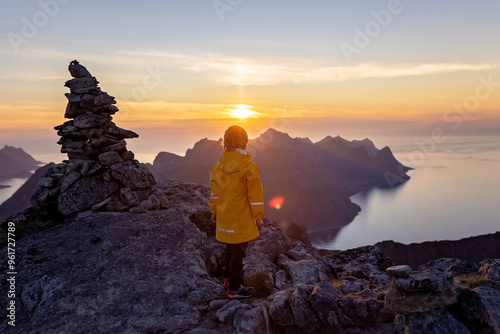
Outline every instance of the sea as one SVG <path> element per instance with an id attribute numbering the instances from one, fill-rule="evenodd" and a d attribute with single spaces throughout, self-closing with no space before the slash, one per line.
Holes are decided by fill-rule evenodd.
<path id="1" fill-rule="evenodd" d="M 321 248 L 343 250 L 361 246 L 374 244 L 380 241 L 391 240 L 405 244 L 441 240 L 453 240 L 500 231 L 500 135 L 479 135 L 463 136 L 453 135 L 435 142 L 432 138 L 410 136 L 404 137 L 371 138 L 377 147 L 389 146 L 398 160 L 405 165 L 414 169 L 407 173 L 412 178 L 399 187 L 370 188 L 351 197 L 352 201 L 361 207 L 361 212 L 352 222 L 341 228 L 334 228 L 310 232 L 312 244 Z M 0 189 L 0 203 L 7 200 L 27 179 L 12 179 L 0 183 L 12 187 Z M 53 156 L 35 156 L 36 160 L 60 162 L 66 157 L 60 154 Z M 152 162 L 154 155 L 148 156 L 135 155 L 141 162 Z"/>
<path id="2" fill-rule="evenodd" d="M 27 180 L 29 178 L 11 178 L 13 179 L 9 179 L 0 181 L 0 185 L 7 186 L 9 186 L 5 188 L 0 188 L 0 204 L 1 204 L 11 197 Z"/>
<path id="3" fill-rule="evenodd" d="M 385 140 L 397 159 L 405 165 L 413 168 L 408 174 L 412 178 L 399 187 L 370 188 L 351 197 L 352 201 L 361 207 L 361 211 L 351 223 L 339 229 L 327 229 L 310 233 L 312 244 L 321 248 L 343 250 L 390 240 L 407 244 L 427 241 L 454 240 L 500 231 L 500 136 L 473 135 L 475 136 L 451 136 L 441 141 L 393 138 Z"/>

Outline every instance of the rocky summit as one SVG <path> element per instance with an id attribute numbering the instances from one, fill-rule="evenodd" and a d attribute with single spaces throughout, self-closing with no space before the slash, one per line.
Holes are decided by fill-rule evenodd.
<path id="1" fill-rule="evenodd" d="M 65 86 L 71 90 L 66 95 L 68 102 L 64 116 L 70 120 L 54 128 L 60 137 L 61 152 L 68 154 L 68 159 L 59 164 L 53 165 L 39 181 L 39 188 L 30 200 L 34 208 L 54 210 L 66 216 L 89 209 L 111 211 L 129 211 L 133 213 L 139 213 L 168 207 L 163 195 L 155 189 L 155 179 L 147 167 L 135 160 L 133 152 L 127 150 L 125 139 L 139 137 L 135 132 L 118 127 L 112 120 L 112 115 L 118 112 L 115 98 L 100 89 L 96 78 L 83 66 L 76 59 L 70 63 L 68 68 L 73 79 L 66 81 Z"/>
<path id="2" fill-rule="evenodd" d="M 416 270 L 404 265 L 397 266 L 375 246 L 369 246 L 343 251 L 320 250 L 288 237 L 276 222 L 265 218 L 260 237 L 250 242 L 244 267 L 245 284 L 256 289 L 255 297 L 244 300 L 227 300 L 223 286 L 222 265 L 224 246 L 215 240 L 215 229 L 206 203 L 211 193 L 207 187 L 170 180 L 159 179 L 155 187 L 170 203 L 170 208 L 139 214 L 85 210 L 64 218 L 58 225 L 47 226 L 28 232 L 16 242 L 15 312 L 2 307 L 0 311 L 0 333 L 323 333 L 500 333 L 500 260 L 487 259 L 479 263 L 446 258 L 432 261 Z M 6 264 L 3 260 L 0 277 L 2 291 L 10 291 Z M 2 305 L 8 305 L 8 293 L 0 295 Z M 10 219 L 17 225 L 22 214 Z M 8 250 L 4 246 L 1 256 L 6 259 Z M 8 324 L 14 315 L 15 327 Z M 37 211 L 30 211 L 32 222 Z"/>

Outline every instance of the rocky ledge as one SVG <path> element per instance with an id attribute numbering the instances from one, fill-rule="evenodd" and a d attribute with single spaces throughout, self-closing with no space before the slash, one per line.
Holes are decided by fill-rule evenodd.
<path id="1" fill-rule="evenodd" d="M 430 262 L 413 272 L 409 266 L 397 266 L 376 247 L 370 246 L 344 251 L 321 251 L 288 237 L 275 222 L 266 219 L 259 238 L 250 243 L 244 269 L 246 284 L 256 287 L 256 296 L 246 300 L 226 300 L 222 284 L 221 265 L 224 247 L 214 239 L 214 229 L 206 203 L 209 196 L 209 188 L 175 181 L 157 180 L 157 188 L 169 201 L 170 209 L 143 213 L 84 211 L 66 218 L 58 225 L 41 226 L 16 242 L 15 310 L 0 309 L 0 332 L 5 333 L 253 333 L 498 333 L 500 322 L 500 260 L 487 259 L 479 263 L 445 258 Z M 0 279 L 2 291 L 9 291 L 8 271 L 4 260 L 1 270 Z M 2 306 L 10 301 L 6 292 L 0 296 Z M 17 225 L 22 214 L 11 219 Z M 0 256 L 7 259 L 7 246 Z M 32 211 L 30 220 L 34 220 L 38 211 Z M 15 327 L 9 326 L 8 321 L 14 321 Z M 6 231 L 7 221 L 1 227 Z"/>

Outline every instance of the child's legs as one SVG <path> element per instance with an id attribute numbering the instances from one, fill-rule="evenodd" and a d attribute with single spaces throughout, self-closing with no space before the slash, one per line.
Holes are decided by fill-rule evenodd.
<path id="1" fill-rule="evenodd" d="M 229 289 L 233 291 L 238 289 L 242 285 L 244 281 L 243 272 L 243 259 L 246 255 L 246 250 L 249 242 L 239 244 L 227 244 L 226 248 L 225 265 L 225 269 L 224 271 L 225 277 L 229 277 Z"/>
<path id="2" fill-rule="evenodd" d="M 231 244 L 226 244 L 226 247 L 224 257 L 224 278 L 228 278 L 229 276 L 229 272 L 231 256 L 231 250 L 230 248 Z"/>

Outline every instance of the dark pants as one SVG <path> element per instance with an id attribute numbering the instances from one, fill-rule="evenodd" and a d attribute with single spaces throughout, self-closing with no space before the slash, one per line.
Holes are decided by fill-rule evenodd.
<path id="1" fill-rule="evenodd" d="M 236 290 L 244 283 L 243 270 L 243 259 L 246 255 L 247 245 L 248 247 L 248 242 L 238 244 L 226 244 L 225 263 L 224 273 L 224 277 L 229 277 L 229 288 L 232 292 Z"/>

